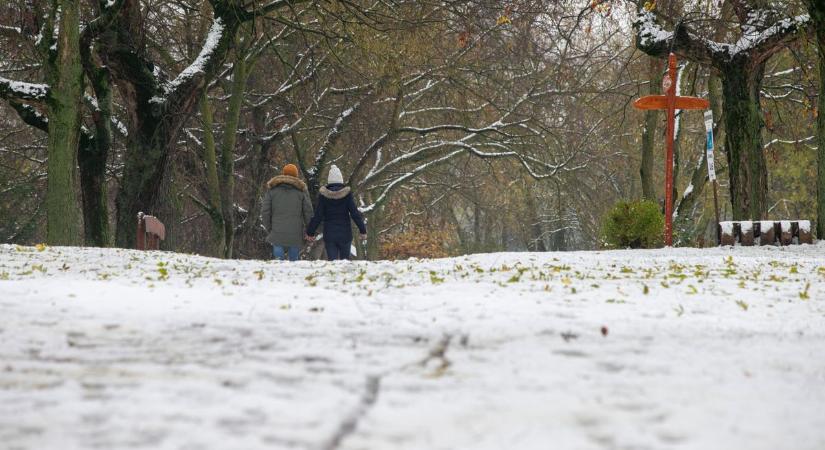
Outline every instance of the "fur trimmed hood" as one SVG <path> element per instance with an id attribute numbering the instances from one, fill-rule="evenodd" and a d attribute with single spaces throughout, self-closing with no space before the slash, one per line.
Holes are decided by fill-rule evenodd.
<path id="1" fill-rule="evenodd" d="M 275 187 L 279 185 L 285 184 L 305 192 L 307 191 L 307 187 L 305 183 L 299 179 L 295 177 L 287 175 L 279 175 L 274 177 L 267 182 L 267 187 L 270 189 Z"/>
<path id="2" fill-rule="evenodd" d="M 351 191 L 350 187 L 345 186 L 339 190 L 334 191 L 329 189 L 325 186 L 320 188 L 319 194 L 327 198 L 332 199 L 341 199 L 349 195 Z"/>

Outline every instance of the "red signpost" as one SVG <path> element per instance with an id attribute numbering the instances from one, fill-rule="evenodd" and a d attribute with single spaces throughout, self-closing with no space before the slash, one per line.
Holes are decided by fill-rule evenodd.
<path id="1" fill-rule="evenodd" d="M 665 224 L 664 237 L 666 246 L 672 246 L 672 230 L 673 200 L 672 196 L 673 186 L 673 151 L 675 128 L 675 113 L 676 109 L 685 110 L 703 110 L 709 107 L 708 100 L 695 97 L 676 96 L 676 86 L 677 72 L 676 57 L 672 52 L 668 59 L 668 73 L 663 79 L 662 86 L 666 95 L 652 95 L 643 97 L 634 101 L 634 107 L 643 110 L 666 110 L 667 116 L 666 151 L 665 172 L 666 176 L 665 191 Z"/>

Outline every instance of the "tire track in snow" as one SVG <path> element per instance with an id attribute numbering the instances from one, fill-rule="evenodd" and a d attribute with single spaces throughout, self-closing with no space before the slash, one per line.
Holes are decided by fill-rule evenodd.
<path id="1" fill-rule="evenodd" d="M 377 400 L 379 394 L 382 375 L 371 375 L 366 377 L 365 389 L 361 396 L 360 402 L 354 410 L 343 420 L 334 434 L 321 448 L 323 450 L 333 450 L 338 448 L 345 438 L 355 431 L 361 418 L 365 416 Z"/>
<path id="2" fill-rule="evenodd" d="M 366 377 L 365 388 L 361 395 L 358 405 L 345 417 L 332 437 L 321 446 L 321 450 L 336 450 L 345 439 L 356 431 L 359 422 L 369 411 L 378 399 L 382 379 L 393 371 L 393 369 L 382 375 L 370 375 Z M 452 339 L 452 334 L 445 334 L 428 352 L 426 357 L 418 361 L 404 365 L 394 370 L 403 370 L 412 366 L 426 367 L 430 361 L 438 361 L 439 365 L 435 369 L 436 373 L 442 372 L 452 364 L 445 356 Z"/>

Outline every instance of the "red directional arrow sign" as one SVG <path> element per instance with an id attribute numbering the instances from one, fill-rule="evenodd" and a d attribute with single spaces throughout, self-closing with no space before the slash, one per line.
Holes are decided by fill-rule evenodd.
<path id="1" fill-rule="evenodd" d="M 635 108 L 643 110 L 652 110 L 667 109 L 667 105 L 668 97 L 664 95 L 650 95 L 638 99 L 632 104 Z M 709 101 L 705 99 L 694 97 L 681 96 L 676 98 L 675 109 L 694 110 L 704 110 L 709 108 Z"/>
<path id="2" fill-rule="evenodd" d="M 709 108 L 709 101 L 700 98 L 676 96 L 676 83 L 677 75 L 675 54 L 671 53 L 668 59 L 668 74 L 663 81 L 663 87 L 666 91 L 666 95 L 653 95 L 640 98 L 634 102 L 634 107 L 643 110 L 666 110 L 667 118 L 666 157 L 665 168 L 666 174 L 665 199 L 665 228 L 664 233 L 665 245 L 672 246 L 672 239 L 673 201 L 672 197 L 673 185 L 673 146 L 675 130 L 675 110 L 679 109 L 692 110 L 701 110 Z"/>

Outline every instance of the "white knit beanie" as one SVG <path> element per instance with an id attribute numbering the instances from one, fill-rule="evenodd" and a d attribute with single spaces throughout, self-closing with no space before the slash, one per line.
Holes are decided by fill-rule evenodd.
<path id="1" fill-rule="evenodd" d="M 344 180 L 342 174 L 340 170 L 337 166 L 333 164 L 329 169 L 328 180 L 328 184 L 343 184 Z"/>

